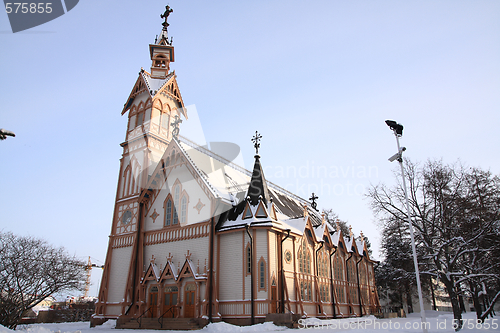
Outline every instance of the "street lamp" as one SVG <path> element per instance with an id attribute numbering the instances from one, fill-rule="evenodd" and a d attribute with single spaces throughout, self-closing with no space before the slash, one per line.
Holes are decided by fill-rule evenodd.
<path id="1" fill-rule="evenodd" d="M 423 332 L 427 333 L 426 319 L 423 301 L 421 286 L 415 242 L 414 239 L 413 226 L 411 221 L 408 195 L 406 186 L 404 170 L 403 164 L 402 153 L 407 149 L 404 147 L 400 147 L 399 139 L 402 135 L 403 130 L 403 126 L 392 120 L 385 120 L 386 123 L 393 131 L 396 138 L 398 151 L 397 153 L 389 158 L 389 161 L 392 162 L 396 160 L 400 163 L 403 187 L 405 194 L 406 201 L 407 217 L 409 225 L 413 255 L 414 264 L 417 284 L 418 293 L 419 299 L 422 328 Z"/>

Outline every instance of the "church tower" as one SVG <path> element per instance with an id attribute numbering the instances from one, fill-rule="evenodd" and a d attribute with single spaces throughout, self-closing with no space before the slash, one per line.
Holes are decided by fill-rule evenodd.
<path id="1" fill-rule="evenodd" d="M 141 216 L 145 193 L 144 188 L 171 140 L 178 136 L 181 117 L 187 118 L 187 113 L 177 84 L 175 71 L 170 72 L 170 63 L 174 61 L 174 49 L 172 39 L 168 40 L 167 27 L 167 19 L 172 10 L 167 5 L 165 13 L 160 16 L 165 19 L 160 36 L 154 43 L 149 45 L 151 64 L 151 72 L 141 69 L 121 113 L 123 115 L 128 113 L 128 123 L 125 136 L 125 140 L 122 144 L 123 152 L 120 162 L 120 168 L 112 223 L 105 265 L 99 293 L 99 301 L 96 305 L 96 316 L 117 317 L 126 313 L 135 296 L 134 285 L 136 285 L 138 267 L 142 266 L 141 225 Z"/>

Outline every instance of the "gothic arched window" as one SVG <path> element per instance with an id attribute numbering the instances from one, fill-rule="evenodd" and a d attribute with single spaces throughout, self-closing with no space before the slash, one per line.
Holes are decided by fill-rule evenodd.
<path id="1" fill-rule="evenodd" d="M 307 249 L 307 242 L 303 241 L 302 244 L 301 249 L 300 247 L 298 255 L 299 265 L 299 272 L 306 274 L 310 274 L 311 272 L 311 257 L 310 253 Z"/>
<path id="2" fill-rule="evenodd" d="M 258 264 L 259 270 L 259 290 L 265 290 L 266 288 L 266 271 L 265 266 L 266 266 L 265 262 L 263 258 L 262 257 L 259 261 L 259 266 Z"/>
<path id="3" fill-rule="evenodd" d="M 166 226 L 170 226 L 171 225 L 172 215 L 172 201 L 170 197 L 169 197 L 166 202 L 165 207 L 165 221 L 164 225 Z"/>
<path id="4" fill-rule="evenodd" d="M 176 185 L 174 189 L 174 204 L 173 221 L 173 225 L 179 224 L 178 223 L 178 211 L 180 206 L 179 205 L 180 189 L 180 185 Z"/>
<path id="5" fill-rule="evenodd" d="M 181 211 L 180 218 L 180 223 L 182 224 L 186 223 L 187 217 L 187 200 L 186 196 L 182 196 L 181 202 L 180 213 Z"/>
<path id="6" fill-rule="evenodd" d="M 246 248 L 246 275 L 251 274 L 251 264 L 252 266 L 251 259 L 251 248 L 249 243 Z"/>

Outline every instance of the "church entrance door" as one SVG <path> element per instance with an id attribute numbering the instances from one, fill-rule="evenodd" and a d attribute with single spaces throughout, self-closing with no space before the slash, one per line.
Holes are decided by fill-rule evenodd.
<path id="1" fill-rule="evenodd" d="M 184 301 L 185 306 L 184 317 L 187 318 L 193 318 L 195 315 L 195 291 L 196 287 L 195 284 L 189 284 L 186 286 L 185 293 L 185 303 Z"/>
<path id="2" fill-rule="evenodd" d="M 178 287 L 176 286 L 167 286 L 164 290 L 164 297 L 162 313 L 164 318 L 173 318 L 177 317 L 177 308 L 176 308 L 178 296 Z"/>
<path id="3" fill-rule="evenodd" d="M 274 279 L 272 280 L 271 291 L 271 306 L 270 313 L 277 313 L 277 287 Z"/>
<path id="4" fill-rule="evenodd" d="M 157 317 L 157 310 L 158 292 L 158 288 L 157 286 L 153 286 L 152 288 L 151 286 L 149 297 L 149 310 L 148 316 L 152 318 Z"/>

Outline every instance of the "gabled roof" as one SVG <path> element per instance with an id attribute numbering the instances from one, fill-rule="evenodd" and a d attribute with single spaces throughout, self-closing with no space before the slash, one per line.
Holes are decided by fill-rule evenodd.
<path id="1" fill-rule="evenodd" d="M 164 91 L 170 95 L 178 101 L 181 107 L 181 111 L 187 119 L 187 115 L 183 108 L 183 104 L 181 95 L 176 82 L 176 78 L 175 71 L 168 74 L 164 79 L 160 79 L 152 78 L 150 73 L 149 73 L 143 69 L 141 69 L 137 80 L 125 104 L 121 114 L 123 115 L 125 112 L 129 110 L 132 105 L 135 98 L 139 95 L 143 93 L 147 93 L 149 97 L 154 98 L 158 94 L 163 91 Z M 172 83 L 176 86 L 175 93 L 171 92 L 167 92 L 166 87 Z"/>
<path id="2" fill-rule="evenodd" d="M 167 75 L 164 79 L 160 79 L 152 78 L 150 73 L 146 72 L 145 70 L 141 70 L 140 75 L 144 78 L 146 85 L 147 83 L 149 93 L 152 97 L 156 95 L 167 83 L 175 77 L 175 72 L 172 72 Z"/>
<path id="3" fill-rule="evenodd" d="M 143 277 L 141 283 L 145 283 L 146 281 L 151 280 L 159 281 L 161 275 L 159 270 L 157 266 L 154 262 L 151 262 Z"/>
<path id="4" fill-rule="evenodd" d="M 186 258 L 186 259 L 180 271 L 178 279 L 179 280 L 185 277 L 192 277 L 196 280 L 203 280 L 208 278 L 204 275 L 196 273 L 196 268 L 192 261 L 191 260 Z"/>
<path id="5" fill-rule="evenodd" d="M 164 281 L 163 280 L 171 278 L 177 281 L 178 279 L 177 269 L 174 263 L 169 259 L 168 259 L 166 264 L 163 270 L 160 278 L 160 282 Z"/>

